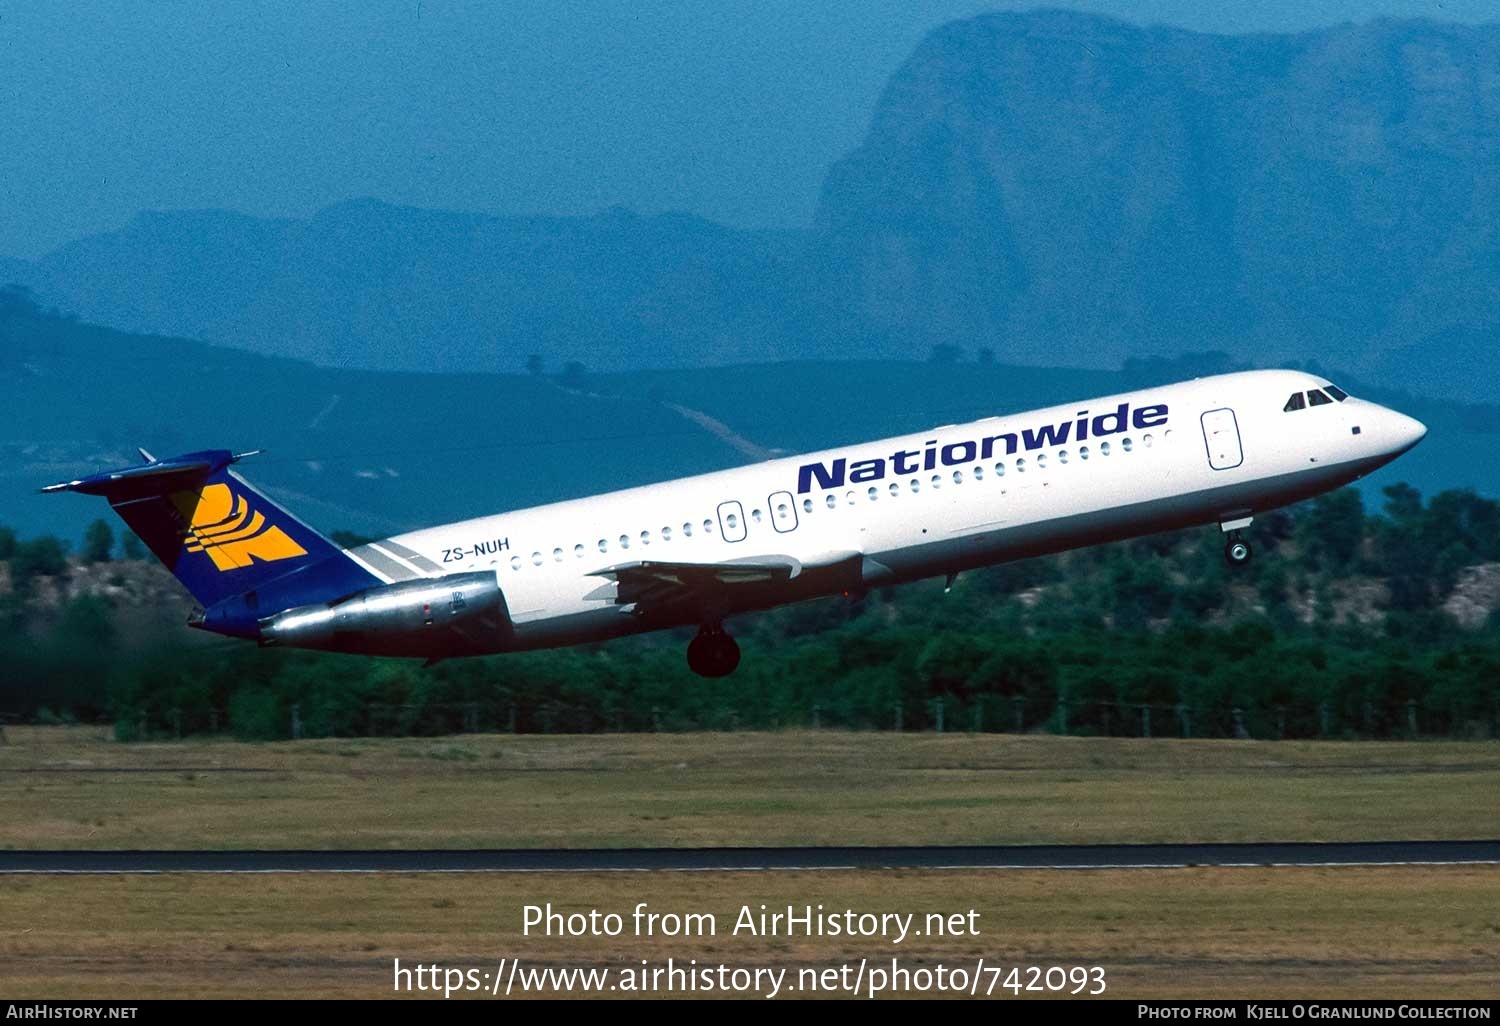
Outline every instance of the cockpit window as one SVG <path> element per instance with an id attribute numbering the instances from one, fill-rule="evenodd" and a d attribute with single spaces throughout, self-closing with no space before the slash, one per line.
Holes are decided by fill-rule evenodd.
<path id="1" fill-rule="evenodd" d="M 1331 404 L 1332 400 L 1321 390 L 1314 389 L 1308 392 L 1308 399 L 1310 406 L 1317 406 Z"/>
<path id="2" fill-rule="evenodd" d="M 1282 412 L 1290 412 L 1305 409 L 1304 393 L 1298 392 L 1293 394 L 1287 401 Z"/>
<path id="3" fill-rule="evenodd" d="M 1348 393 L 1337 387 L 1330 384 L 1324 390 L 1337 401 L 1342 402 L 1349 398 Z"/>

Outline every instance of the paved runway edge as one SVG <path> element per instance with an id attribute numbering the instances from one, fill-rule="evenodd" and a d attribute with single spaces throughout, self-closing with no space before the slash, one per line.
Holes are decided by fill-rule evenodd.
<path id="1" fill-rule="evenodd" d="M 763 871 L 873 869 L 1047 869 L 1176 868 L 1196 866 L 1247 866 L 1500 865 L 1500 840 L 1303 843 L 981 846 L 865 847 L 726 847 L 704 848 L 398 850 L 0 850 L 0 874 L 304 873 L 572 872 L 629 871 Z"/>

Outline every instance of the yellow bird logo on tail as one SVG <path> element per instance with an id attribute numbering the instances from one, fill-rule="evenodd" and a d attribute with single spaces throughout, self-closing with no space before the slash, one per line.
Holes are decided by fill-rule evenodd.
<path id="1" fill-rule="evenodd" d="M 172 496 L 172 501 L 191 524 L 185 533 L 187 552 L 207 552 L 220 572 L 251 566 L 253 561 L 271 562 L 306 555 L 306 550 L 274 524 L 268 524 L 263 514 L 253 509 L 242 495 L 234 493 L 227 484 L 214 483 L 196 492 L 181 492 Z"/>

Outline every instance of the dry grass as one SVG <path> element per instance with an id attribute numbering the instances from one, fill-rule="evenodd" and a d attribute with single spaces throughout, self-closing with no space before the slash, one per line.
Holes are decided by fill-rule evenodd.
<path id="1" fill-rule="evenodd" d="M 909 969 L 937 964 L 1102 965 L 1112 997 L 1290 997 L 1493 998 L 1500 945 L 1500 872 L 1475 866 L 1353 869 L 1209 869 L 1057 872 L 1037 871 L 475 875 L 0 878 L 0 991 L 10 998 L 299 997 L 383 998 L 392 994 L 392 959 L 490 971 L 502 957 L 518 957 L 530 965 L 631 967 L 668 958 L 752 967 L 822 968 L 898 956 Z M 917 912 L 980 911 L 978 938 L 911 938 L 899 946 L 877 939 L 729 936 L 740 905 Z M 656 911 L 713 912 L 720 928 L 714 938 L 606 939 L 521 936 L 522 905 L 550 902 L 560 909 L 628 912 L 642 900 Z"/>
<path id="2" fill-rule="evenodd" d="M 98 728 L 12 728 L 0 753 L 7 807 L 0 821 L 0 846 L 18 848 L 342 848 L 1174 842 L 1478 838 L 1500 836 L 1500 743 L 1363 743 L 1110 740 L 999 735 L 796 732 L 753 734 L 542 736 L 476 735 L 440 739 L 324 740 L 255 745 L 221 741 L 115 744 Z"/>
<path id="3" fill-rule="evenodd" d="M 394 959 L 489 971 L 504 956 L 542 965 L 629 967 L 670 957 L 740 967 L 819 968 L 898 955 L 908 968 L 941 962 L 1105 966 L 1111 997 L 1492 997 L 1500 939 L 1500 870 L 1480 867 L 1399 867 L 1360 869 L 1218 869 L 1058 872 L 897 872 L 0 878 L 0 992 L 9 997 L 388 996 Z M 330 740 L 258 745 L 215 742 L 121 745 L 87 729 L 9 728 L 0 759 L 6 797 L 0 844 L 15 847 L 318 848 L 1318 840 L 1491 837 L 1499 834 L 1500 744 L 1179 742 L 821 732 L 569 737 L 474 736 L 432 740 Z M 766 904 L 900 912 L 981 912 L 979 938 L 912 938 L 898 948 L 880 940 L 725 936 L 740 906 Z M 641 900 L 657 911 L 712 912 L 722 929 L 711 939 L 521 937 L 521 906 L 549 902 L 566 910 L 630 911 Z"/>

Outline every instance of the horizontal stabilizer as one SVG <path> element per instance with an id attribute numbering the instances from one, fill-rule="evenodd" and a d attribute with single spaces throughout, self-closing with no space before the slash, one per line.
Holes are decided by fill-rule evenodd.
<path id="1" fill-rule="evenodd" d="M 97 473 L 80 479 L 48 485 L 39 490 L 44 493 L 71 491 L 94 495 L 110 496 L 128 491 L 137 483 L 146 483 L 154 490 L 170 483 L 164 480 L 178 475 L 185 481 L 193 477 L 205 476 L 234 460 L 227 451 L 220 453 L 202 453 Z M 213 458 L 221 455 L 226 458 L 221 462 Z"/>

